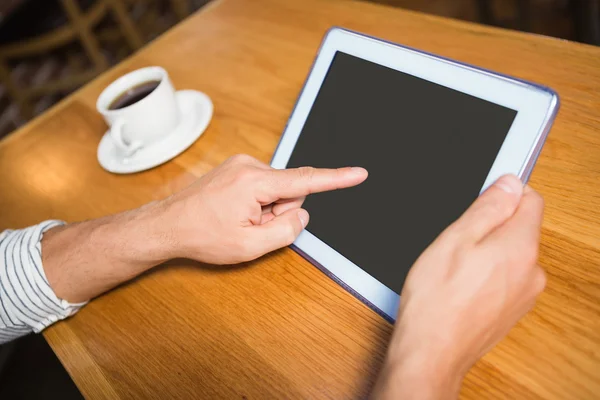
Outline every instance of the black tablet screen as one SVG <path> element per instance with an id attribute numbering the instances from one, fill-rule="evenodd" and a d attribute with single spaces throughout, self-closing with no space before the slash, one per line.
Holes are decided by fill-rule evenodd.
<path id="1" fill-rule="evenodd" d="M 309 166 L 320 167 L 363 166 L 369 171 L 369 178 L 359 187 L 309 196 L 304 205 L 311 215 L 309 231 L 391 289 L 399 294 L 409 269 L 416 259 L 441 231 L 460 216 L 477 197 L 493 163 L 517 113 L 513 110 L 457 91 L 341 52 L 337 52 L 300 135 L 287 167 Z"/>

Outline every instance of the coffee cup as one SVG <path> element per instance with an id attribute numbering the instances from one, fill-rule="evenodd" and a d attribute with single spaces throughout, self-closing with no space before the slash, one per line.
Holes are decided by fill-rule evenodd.
<path id="1" fill-rule="evenodd" d="M 139 69 L 122 76 L 106 87 L 97 100 L 97 109 L 103 116 L 110 128 L 109 134 L 117 149 L 126 157 L 133 155 L 135 152 L 164 138 L 179 124 L 180 116 L 176 101 L 174 88 L 165 69 L 156 66 Z"/>

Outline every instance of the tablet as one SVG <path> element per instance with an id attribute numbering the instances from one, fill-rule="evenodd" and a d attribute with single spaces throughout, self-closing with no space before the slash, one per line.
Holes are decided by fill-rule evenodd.
<path id="1" fill-rule="evenodd" d="M 311 215 L 311 222 L 294 243 L 293 248 L 357 297 L 390 321 L 395 320 L 403 284 L 410 267 L 431 242 L 466 210 L 481 192 L 503 174 L 512 173 L 527 181 L 558 109 L 558 97 L 551 89 L 335 27 L 326 35 L 272 160 L 271 166 L 279 169 L 306 166 L 326 168 L 361 166 L 369 171 L 368 179 L 357 187 L 309 196 L 303 206 Z"/>

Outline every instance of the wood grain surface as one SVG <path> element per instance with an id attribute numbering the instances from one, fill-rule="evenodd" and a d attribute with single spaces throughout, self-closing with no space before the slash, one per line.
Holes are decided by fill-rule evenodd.
<path id="1" fill-rule="evenodd" d="M 244 151 L 268 163 L 327 28 L 337 25 L 550 86 L 559 92 L 563 104 L 531 179 L 531 185 L 545 196 L 546 204 L 540 263 L 548 273 L 548 284 L 535 309 L 514 328 L 507 338 L 471 370 L 463 385 L 462 398 L 532 399 L 591 399 L 600 397 L 600 94 L 600 49 L 575 43 L 479 26 L 361 2 L 305 0 L 218 0 L 0 143 L 0 229 L 23 227 L 51 217 L 75 222 L 131 208 L 176 192 L 230 156 Z M 84 395 L 90 399 L 175 398 L 181 399 L 364 398 L 374 382 L 393 327 L 292 251 L 287 248 L 248 264 L 226 269 L 176 259 L 90 303 L 78 314 L 43 333 Z M 215 117 L 205 134 L 185 153 L 165 165 L 146 172 L 121 177 L 103 171 L 96 161 L 96 148 L 107 127 L 93 106 L 101 90 L 111 81 L 126 72 L 149 65 L 161 65 L 169 71 L 176 87 L 202 90 L 214 99 Z"/>

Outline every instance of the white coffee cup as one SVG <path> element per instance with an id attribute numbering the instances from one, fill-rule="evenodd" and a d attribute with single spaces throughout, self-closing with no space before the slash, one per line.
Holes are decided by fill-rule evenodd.
<path id="1" fill-rule="evenodd" d="M 110 128 L 110 135 L 115 145 L 122 153 L 126 157 L 130 156 L 138 150 L 155 142 L 167 136 L 179 123 L 180 117 L 176 101 L 174 88 L 165 69 L 158 67 L 146 67 L 129 73 L 119 78 L 104 89 L 97 101 L 97 109 L 103 116 Z M 115 109 L 110 109 L 111 104 L 118 98 L 130 89 L 150 81 L 156 81 L 160 82 L 156 88 L 144 98 L 126 107 Z"/>

